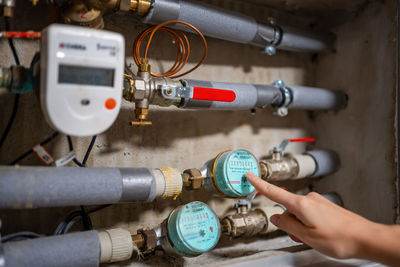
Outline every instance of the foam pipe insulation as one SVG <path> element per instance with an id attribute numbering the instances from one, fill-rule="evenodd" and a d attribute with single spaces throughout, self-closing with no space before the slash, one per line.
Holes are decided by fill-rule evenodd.
<path id="1" fill-rule="evenodd" d="M 287 96 L 283 93 L 281 89 L 273 85 L 264 85 L 218 82 L 202 81 L 185 79 L 180 81 L 184 86 L 191 87 L 200 92 L 202 88 L 220 89 L 222 98 L 224 93 L 229 93 L 230 100 L 214 101 L 195 97 L 189 99 L 185 99 L 181 104 L 181 108 L 227 109 L 225 110 L 240 109 L 264 108 L 268 106 L 279 107 L 285 106 L 289 109 L 320 110 L 338 110 L 346 106 L 347 98 L 343 92 L 339 91 L 311 87 L 286 85 L 289 95 Z"/>
<path id="2" fill-rule="evenodd" d="M 25 266 L 34 267 L 67 266 L 84 267 L 97 266 L 101 263 L 117 262 L 126 260 L 132 257 L 134 246 L 129 231 L 117 228 L 99 232 L 94 230 L 63 235 L 53 236 L 13 242 L 8 242 L 3 244 L 3 258 L 7 267 Z"/>
<path id="3" fill-rule="evenodd" d="M 0 170 L 0 208 L 25 208 L 90 205 L 108 204 L 122 202 L 146 201 L 151 201 L 160 196 L 166 198 L 170 197 L 175 198 L 180 194 L 182 187 L 182 179 L 179 171 L 172 168 L 163 168 L 151 170 L 146 168 L 86 168 L 64 167 L 57 168 L 49 167 L 2 167 Z"/>
<path id="4" fill-rule="evenodd" d="M 216 38 L 244 44 L 250 44 L 262 47 L 270 46 L 273 42 L 277 48 L 286 50 L 310 52 L 320 52 L 333 50 L 333 44 L 336 37 L 332 34 L 323 34 L 279 25 L 279 28 L 272 24 L 264 24 L 257 22 L 254 18 L 206 4 L 199 1 L 185 0 L 154 0 L 148 14 L 142 20 L 144 23 L 157 24 L 171 20 L 181 20 L 189 23 L 197 27 L 204 35 Z M 188 31 L 188 28 L 180 25 L 175 25 L 174 28 Z M 281 37 L 277 37 L 279 33 Z"/>

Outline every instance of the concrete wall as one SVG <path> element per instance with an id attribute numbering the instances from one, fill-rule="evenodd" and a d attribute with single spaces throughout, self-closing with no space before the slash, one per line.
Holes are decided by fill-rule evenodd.
<path id="1" fill-rule="evenodd" d="M 304 180 L 297 183 L 283 183 L 289 188 L 307 191 L 310 186 L 322 193 L 336 191 L 342 195 L 346 207 L 371 219 L 386 223 L 393 223 L 396 215 L 395 183 L 396 175 L 395 125 L 396 67 L 396 1 L 374 2 L 363 9 L 358 8 L 365 1 L 358 1 L 356 5 L 350 5 L 358 12 L 341 12 L 341 19 L 335 16 L 321 18 L 321 2 L 326 3 L 327 17 L 337 1 L 317 1 L 315 5 L 310 2 L 299 10 L 308 17 L 300 16 L 293 11 L 286 13 L 249 1 L 208 1 L 253 16 L 260 20 L 275 15 L 281 23 L 306 27 L 310 25 L 320 28 L 329 25 L 338 36 L 337 53 L 317 55 L 280 51 L 274 58 L 261 54 L 258 48 L 208 38 L 209 55 L 204 65 L 186 77 L 203 80 L 268 84 L 279 77 L 289 84 L 314 86 L 344 90 L 349 94 L 349 105 L 346 110 L 335 113 L 316 113 L 293 111 L 285 118 L 274 117 L 271 109 L 262 110 L 253 115 L 248 111 L 182 111 L 175 108 L 152 108 L 149 114 L 154 126 L 143 128 L 131 128 L 127 123 L 134 119 L 133 104 L 125 102 L 116 123 L 106 132 L 99 136 L 88 162 L 88 166 L 139 166 L 154 167 L 171 166 L 183 169 L 200 166 L 220 152 L 229 149 L 244 148 L 250 150 L 258 157 L 265 156 L 271 148 L 286 138 L 317 137 L 315 148 L 335 149 L 341 155 L 343 166 L 337 174 L 315 181 Z M 125 227 L 134 232 L 138 227 L 153 226 L 161 222 L 174 207 L 192 200 L 201 200 L 208 203 L 221 217 L 232 205 L 233 201 L 210 197 L 206 192 L 185 193 L 175 201 L 158 200 L 152 203 L 114 205 L 91 216 L 95 228 Z M 0 164 L 6 164 L 53 132 L 47 125 L 41 113 L 39 103 L 33 94 L 25 94 L 22 99 L 15 124 L 8 139 L 0 152 Z M 3 221 L 2 233 L 30 230 L 45 234 L 51 234 L 65 214 L 75 208 L 0 211 L 0 216 Z M 47 9 L 42 0 L 36 8 L 29 7 L 26 2 L 17 13 L 16 29 L 39 29 L 48 23 L 57 13 Z M 106 17 L 106 28 L 123 33 L 126 39 L 127 60 L 131 62 L 131 46 L 137 34 L 145 27 L 129 14 L 118 13 Z M 171 63 L 175 52 L 170 40 L 163 35 L 155 40 L 150 52 L 153 69 L 165 69 Z M 16 40 L 16 47 L 24 65 L 28 65 L 33 55 L 39 48 L 37 42 Z M 4 129 L 12 106 L 13 96 L 0 90 L 0 129 Z M 68 152 L 66 137 L 61 135 L 46 148 L 57 158 Z M 7 43 L 0 40 L 0 66 L 8 66 L 13 63 Z M 81 160 L 91 138 L 73 138 L 77 156 Z M 193 36 L 193 56 L 188 66 L 196 64 L 202 53 L 201 43 Z M 235 242 L 241 250 L 258 253 L 259 249 L 250 249 L 252 242 L 240 239 Z M 33 155 L 20 163 L 24 165 L 41 165 L 40 161 Z M 301 153 L 305 148 L 304 144 L 289 145 L 288 151 Z M 277 1 L 267 1 L 272 5 L 288 9 Z M 259 204 L 268 202 L 265 198 L 259 197 L 255 201 Z M 276 244 L 264 246 L 262 250 L 275 249 Z M 223 256 L 209 256 L 213 259 L 224 260 Z M 228 241 L 223 247 L 229 247 L 233 243 Z M 349 8 L 343 4 L 339 10 Z M 177 265 L 186 264 L 178 260 Z"/>

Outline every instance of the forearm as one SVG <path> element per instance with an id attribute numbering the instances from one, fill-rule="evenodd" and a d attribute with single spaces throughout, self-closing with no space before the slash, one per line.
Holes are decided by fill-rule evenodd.
<path id="1" fill-rule="evenodd" d="M 359 245 L 355 257 L 360 258 L 366 259 L 382 263 L 391 266 L 400 266 L 400 225 L 386 225 L 370 222 L 366 227 L 369 229 L 362 233 L 360 232 L 356 238 L 359 240 Z"/>

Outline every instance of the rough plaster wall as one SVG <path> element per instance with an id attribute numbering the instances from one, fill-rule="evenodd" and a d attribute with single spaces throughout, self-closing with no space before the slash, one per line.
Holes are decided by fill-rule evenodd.
<path id="1" fill-rule="evenodd" d="M 335 29 L 339 36 L 338 53 L 319 56 L 317 62 L 312 55 L 284 52 L 272 57 L 260 54 L 258 48 L 207 38 L 209 46 L 209 55 L 204 65 L 186 78 L 220 81 L 270 84 L 275 78 L 283 78 L 288 84 L 309 85 L 346 90 L 350 96 L 349 109 L 335 114 L 292 112 L 285 118 L 274 117 L 270 109 L 259 111 L 253 116 L 247 111 L 181 111 L 175 108 L 152 108 L 150 114 L 153 126 L 149 128 L 131 128 L 127 123 L 134 118 L 132 104 L 125 102 L 117 121 L 107 132 L 99 136 L 94 151 L 88 162 L 88 166 L 141 166 L 152 167 L 172 166 L 182 169 L 199 166 L 225 149 L 246 148 L 259 157 L 265 156 L 269 150 L 285 138 L 314 136 L 319 139 L 315 147 L 336 149 L 340 154 L 344 163 L 338 174 L 317 182 L 315 187 L 322 192 L 338 191 L 344 198 L 347 207 L 372 219 L 390 223 L 394 215 L 393 182 L 395 178 L 394 153 L 394 89 L 395 77 L 391 67 L 378 68 L 378 63 L 394 64 L 395 43 L 388 36 L 393 37 L 394 27 L 391 20 L 395 9 L 389 4 L 374 4 L 358 17 Z M 186 192 L 176 201 L 158 200 L 152 203 L 115 205 L 92 215 L 95 228 L 125 227 L 134 232 L 138 227 L 153 226 L 161 222 L 174 207 L 192 200 L 200 200 L 208 203 L 221 216 L 231 208 L 232 201 L 210 197 L 205 191 L 191 193 Z M 16 122 L 9 138 L 0 154 L 0 163 L 5 164 L 42 140 L 52 132 L 44 120 L 37 100 L 33 94 L 25 94 L 22 99 Z M 51 208 L 19 211 L 0 211 L 5 233 L 23 230 L 30 230 L 49 235 L 59 222 L 71 208 Z M 233 241 L 224 239 L 215 255 L 210 253 L 198 259 L 197 264 L 224 259 L 227 254 L 232 257 L 231 245 L 236 244 L 237 257 L 258 253 L 261 246 L 263 251 L 275 249 L 280 241 L 256 243 L 241 239 Z M 296 16 L 247 4 L 242 1 L 212 1 L 218 5 L 252 15 L 261 20 L 273 15 L 283 22 L 292 25 L 308 25 L 316 22 L 311 18 L 303 19 Z M 106 17 L 107 28 L 123 33 L 126 38 L 128 62 L 133 39 L 144 28 L 135 18 L 124 13 Z M 171 62 L 174 49 L 168 38 L 160 37 L 151 53 L 151 61 L 155 69 L 168 66 Z M 19 10 L 24 13 L 19 16 L 22 29 L 40 29 L 50 19 L 42 5 L 40 10 L 27 7 Z M 17 48 L 24 64 L 28 65 L 39 45 L 33 41 L 17 41 Z M 12 96 L 0 91 L 0 129 L 4 129 L 12 104 Z M 58 158 L 67 152 L 66 138 L 60 135 L 47 149 Z M 0 64 L 7 67 L 12 61 L 6 42 L 0 40 Z M 73 138 L 78 158 L 82 158 L 90 138 Z M 187 259 L 173 260 L 161 258 L 146 263 L 153 265 L 173 263 L 177 265 L 196 263 Z M 193 38 L 194 57 L 190 60 L 190 66 L 196 63 L 202 52 L 202 46 Z M 21 163 L 25 165 L 41 165 L 39 160 L 32 156 Z M 301 152 L 305 146 L 299 144 L 288 147 L 291 152 Z M 295 184 L 297 188 L 306 188 L 309 181 L 305 180 Z M 267 203 L 265 199 L 258 197 L 256 206 Z M 364 44 L 364 36 L 368 36 L 369 45 Z M 385 40 L 384 46 L 377 40 Z M 372 53 L 379 48 L 380 54 Z M 282 246 L 291 246 L 283 241 Z M 389 88 L 382 92 L 380 88 Z M 383 129 L 377 134 L 376 129 Z"/>
<path id="2" fill-rule="evenodd" d="M 88 162 L 88 166 L 143 166 L 153 168 L 165 166 L 173 166 L 182 170 L 193 167 L 200 167 L 208 160 L 227 149 L 245 148 L 253 152 L 257 157 L 265 156 L 272 147 L 280 143 L 282 139 L 308 136 L 307 128 L 307 112 L 293 112 L 286 118 L 273 117 L 271 109 L 263 110 L 252 116 L 249 111 L 182 111 L 175 108 L 162 108 L 152 107 L 149 118 L 153 121 L 153 127 L 135 128 L 129 126 L 128 122 L 134 119 L 133 104 L 125 102 L 116 123 L 106 132 L 98 137 L 95 148 Z M 312 81 L 312 66 L 311 55 L 283 52 L 273 58 L 260 53 L 258 48 L 208 38 L 209 54 L 205 64 L 186 78 L 221 81 L 271 84 L 275 78 L 283 78 L 289 84 L 310 85 Z M 118 225 L 128 226 L 133 231 L 139 227 L 156 225 L 166 218 L 172 208 L 192 200 L 202 200 L 208 202 L 221 217 L 232 205 L 232 200 L 215 199 L 205 192 L 185 193 L 176 201 L 159 200 L 153 203 L 117 205 L 93 215 L 94 227 L 112 227 Z M 2 164 L 9 162 L 27 149 L 42 140 L 52 132 L 44 121 L 39 104 L 32 93 L 22 96 L 22 103 L 15 125 L 0 157 Z M 29 211 L 3 211 L 4 232 L 12 232 L 22 228 L 50 234 L 68 209 L 41 209 Z M 131 61 L 130 48 L 135 37 L 145 27 L 132 16 L 122 13 L 106 17 L 107 28 L 123 33 L 126 38 L 127 61 Z M 159 36 L 151 50 L 151 61 L 154 70 L 170 65 L 175 53 L 174 47 L 166 36 Z M 28 64 L 38 46 L 32 42 L 16 42 L 24 63 Z M 60 136 L 47 148 L 57 158 L 67 152 L 66 137 Z M 279 12 L 264 10 L 263 14 L 257 7 L 241 5 L 228 6 L 250 13 L 257 13 L 259 18 L 279 14 Z M 78 159 L 82 158 L 85 152 L 90 138 L 73 138 Z M 201 56 L 203 49 L 198 39 L 193 37 L 192 47 L 193 55 L 188 65 L 193 66 Z M 6 42 L 1 42 L 0 53 L 6 67 L 11 60 Z M 4 94 L 0 100 L 5 110 L 11 110 L 12 96 Z M 34 155 L 20 163 L 27 165 L 41 165 L 40 161 Z M 303 144 L 292 145 L 290 151 L 299 152 L 305 148 Z M 295 16 L 286 19 L 293 24 L 299 24 L 303 20 Z M 29 21 L 22 20 L 23 27 L 29 27 Z M 6 122 L 2 120 L 0 125 L 4 128 Z"/>
<path id="3" fill-rule="evenodd" d="M 342 197 L 346 207 L 368 218 L 385 223 L 393 223 L 395 219 L 395 210 L 397 206 L 395 180 L 396 182 L 395 141 L 395 135 L 396 75 L 397 19 L 396 14 L 397 10 L 396 1 L 386 1 L 385 5 L 378 3 L 372 4 L 361 14 L 335 30 L 338 37 L 336 54 L 321 55 L 317 63 L 316 76 L 316 86 L 330 86 L 345 89 L 349 96 L 349 103 L 347 109 L 334 116 L 330 114 L 322 114 L 316 117 L 313 127 L 321 138 L 320 146 L 336 148 L 341 156 L 342 167 L 339 172 L 318 182 L 316 190 L 336 190 Z"/>

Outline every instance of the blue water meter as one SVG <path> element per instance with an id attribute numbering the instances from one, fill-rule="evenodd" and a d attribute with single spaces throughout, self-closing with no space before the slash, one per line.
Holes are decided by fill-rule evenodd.
<path id="1" fill-rule="evenodd" d="M 187 256 L 197 256 L 214 248 L 220 239 L 221 229 L 219 219 L 212 209 L 204 203 L 197 201 L 184 205 L 183 205 L 171 212 L 166 222 L 166 226 L 169 243 L 174 250 L 179 254 Z"/>
<path id="2" fill-rule="evenodd" d="M 248 151 L 243 149 L 237 149 L 239 150 L 228 151 L 221 153 L 216 157 L 211 166 L 211 174 L 207 181 L 205 181 L 205 185 L 209 190 L 211 182 L 218 194 L 228 197 L 237 198 L 244 197 L 252 193 L 255 189 L 247 179 L 246 176 L 247 171 L 251 171 L 256 175 L 260 176 L 260 170 L 258 162 L 255 156 Z"/>

